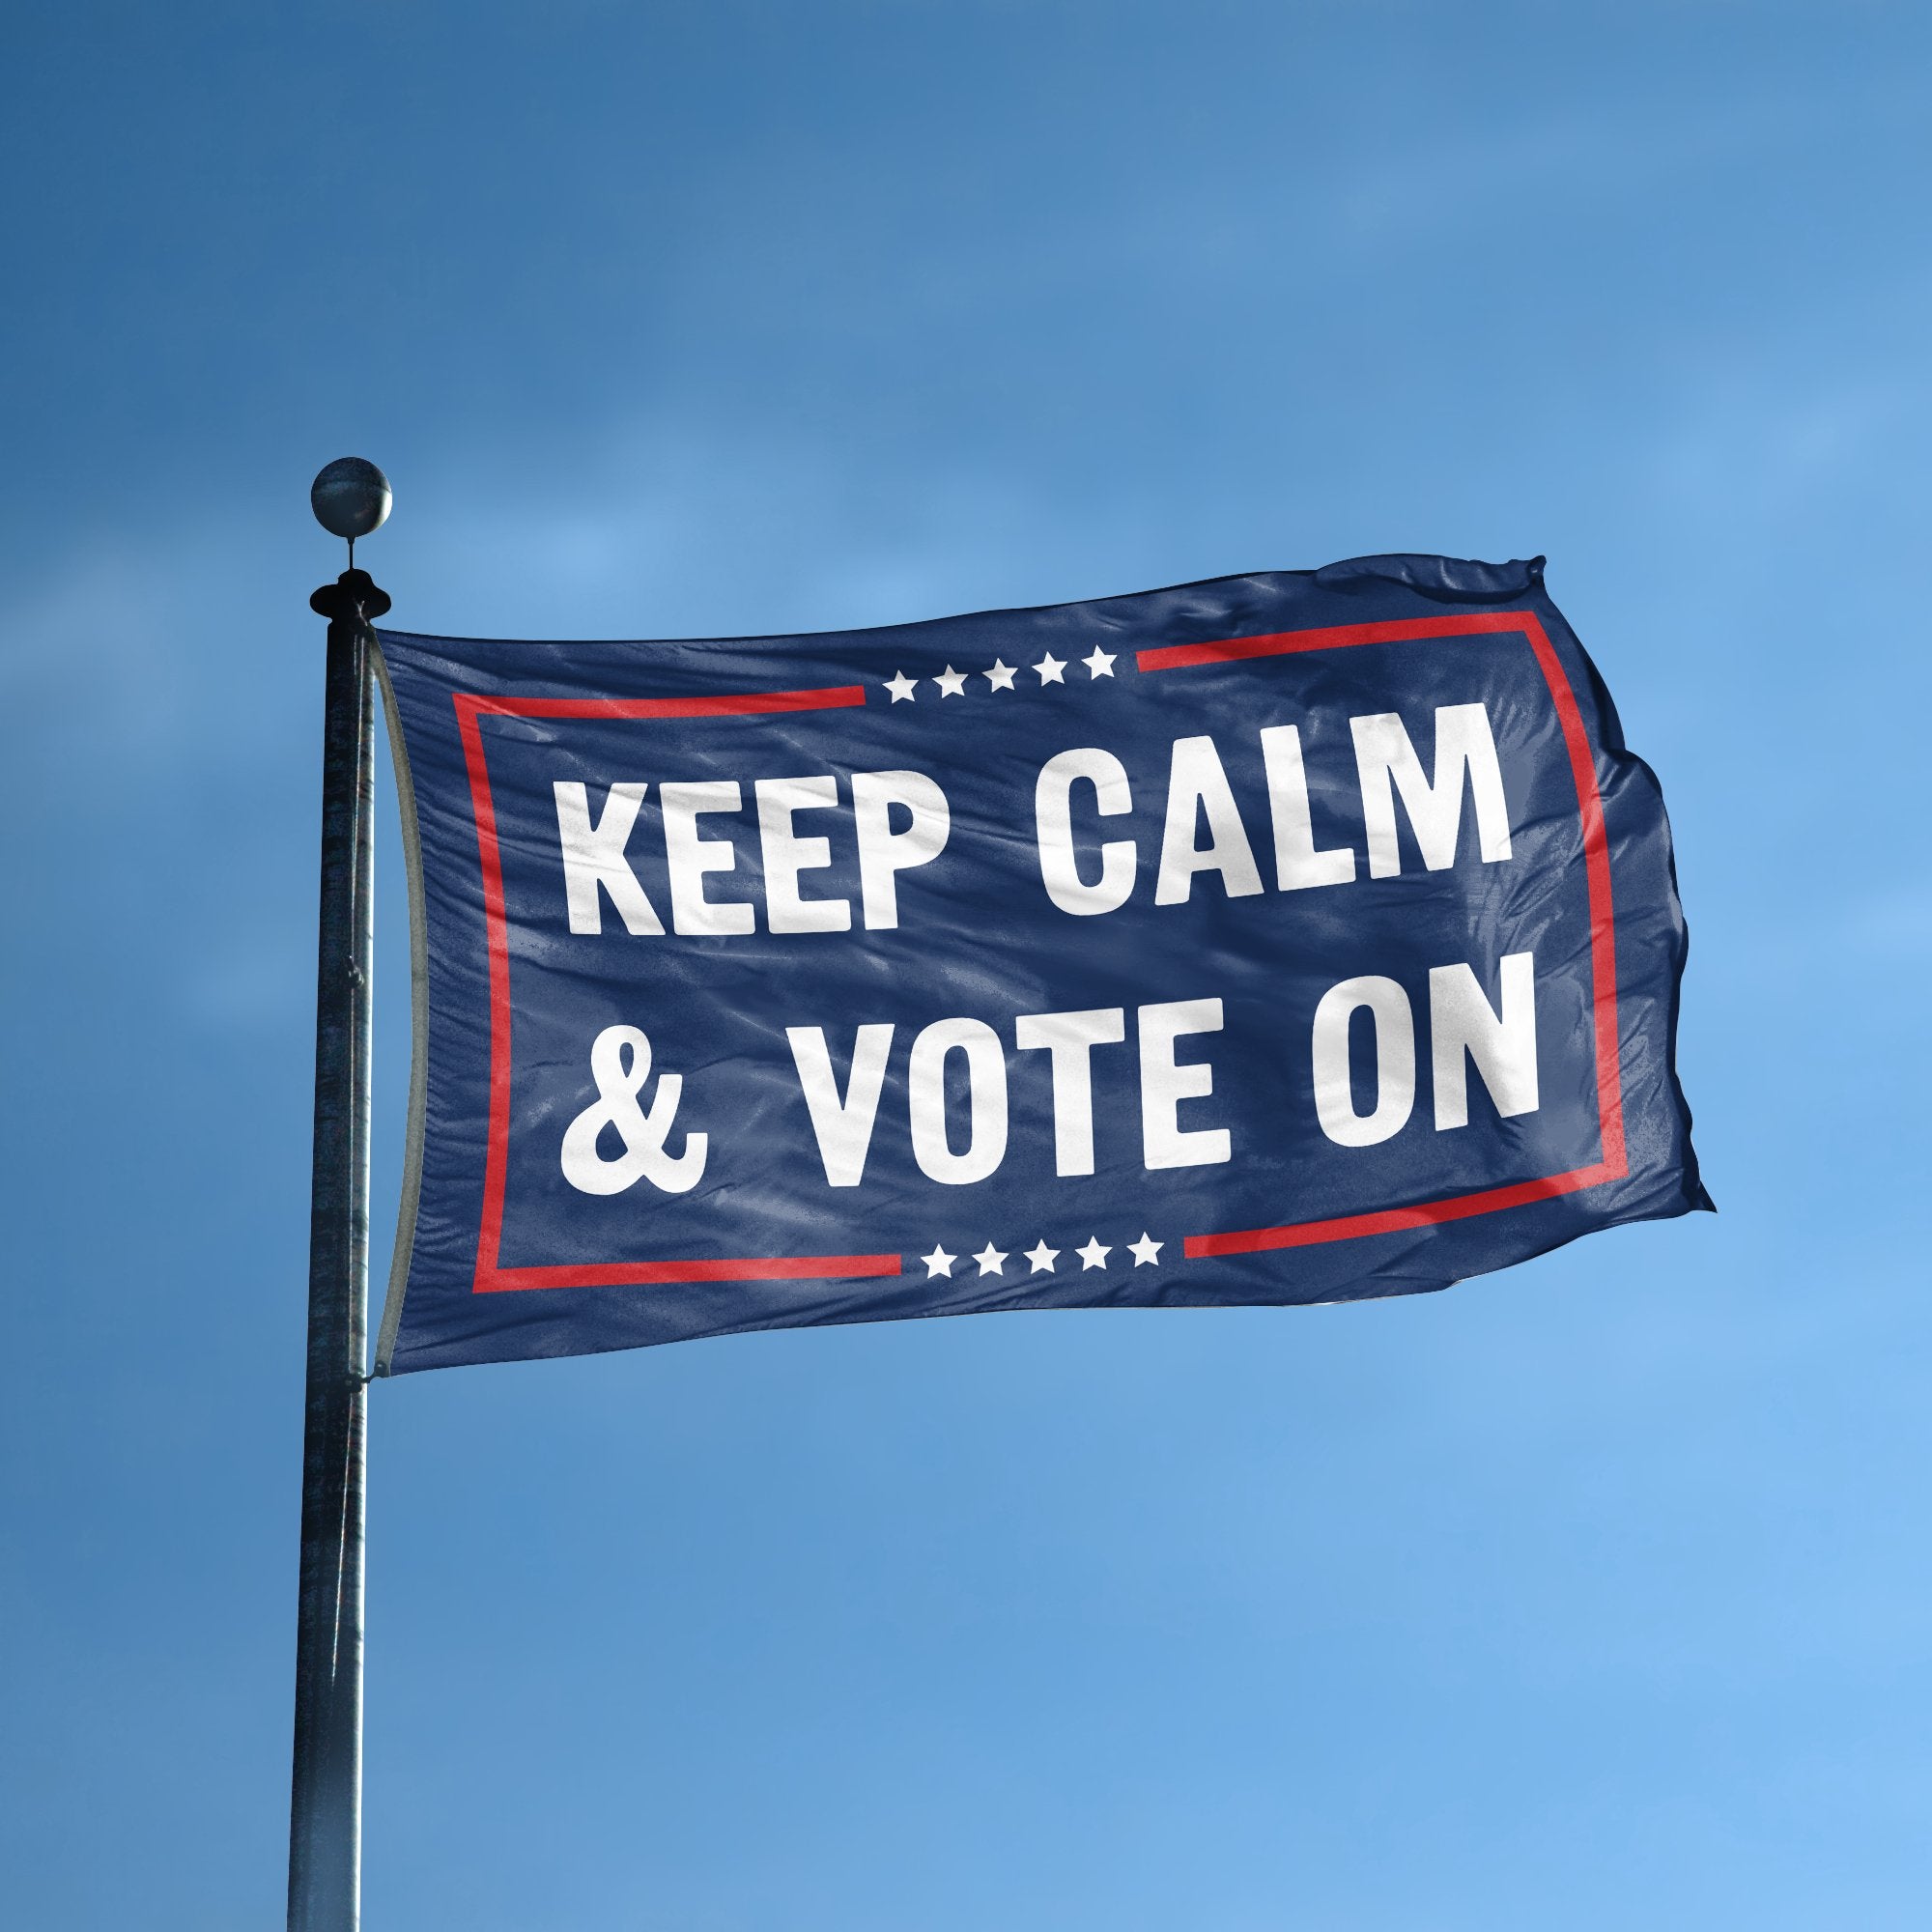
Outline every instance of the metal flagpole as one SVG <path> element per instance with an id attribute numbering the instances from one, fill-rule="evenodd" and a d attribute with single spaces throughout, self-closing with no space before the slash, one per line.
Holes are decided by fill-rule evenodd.
<path id="1" fill-rule="evenodd" d="M 387 611 L 390 600 L 354 562 L 354 540 L 379 526 L 389 511 L 390 490 L 380 469 L 358 459 L 341 459 L 318 474 L 310 497 L 323 526 L 349 540 L 351 568 L 309 600 L 327 618 L 309 1297 L 288 1920 L 290 1932 L 356 1932 L 359 1916 L 371 983 L 373 922 L 373 620 Z"/>

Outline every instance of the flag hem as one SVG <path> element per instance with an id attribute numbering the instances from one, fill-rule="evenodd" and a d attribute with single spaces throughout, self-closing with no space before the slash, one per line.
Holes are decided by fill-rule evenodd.
<path id="1" fill-rule="evenodd" d="M 410 928 L 412 1063 L 405 1138 L 405 1162 L 389 1275 L 372 1373 L 379 1377 L 388 1377 L 399 1333 L 413 1249 L 423 1168 L 428 1054 L 428 945 L 422 858 L 415 795 L 402 724 L 379 633 L 373 660 L 380 687 L 396 781 L 407 879 Z"/>

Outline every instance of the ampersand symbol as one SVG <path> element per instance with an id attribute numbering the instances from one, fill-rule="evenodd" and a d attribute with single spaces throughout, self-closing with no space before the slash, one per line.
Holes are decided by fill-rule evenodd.
<path id="1" fill-rule="evenodd" d="M 652 1051 L 648 1037 L 639 1028 L 619 1024 L 603 1030 L 591 1045 L 590 1067 L 600 1099 L 572 1120 L 561 1142 L 561 1167 L 566 1179 L 581 1192 L 602 1196 L 619 1193 L 645 1177 L 660 1190 L 676 1194 L 691 1190 L 701 1178 L 709 1149 L 703 1132 L 686 1132 L 684 1151 L 674 1157 L 666 1151 L 666 1141 L 681 1097 L 682 1076 L 662 1073 L 648 1113 L 637 1101 L 651 1069 Z M 598 1153 L 598 1141 L 605 1127 L 612 1127 L 623 1142 L 624 1153 L 608 1161 Z"/>

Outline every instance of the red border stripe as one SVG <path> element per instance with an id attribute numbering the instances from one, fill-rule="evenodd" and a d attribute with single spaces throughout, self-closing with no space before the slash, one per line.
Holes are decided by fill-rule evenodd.
<path id="1" fill-rule="evenodd" d="M 899 1254 L 668 1261 L 519 1267 L 477 1272 L 473 1292 L 486 1293 L 559 1287 L 615 1287 L 668 1283 L 897 1276 L 902 1270 Z"/>
<path id="2" fill-rule="evenodd" d="M 1136 668 L 1144 672 L 1344 647 L 1473 634 L 1524 631 L 1533 625 L 1541 637 L 1541 626 L 1531 612 L 1470 612 L 1435 618 L 1388 621 L 1256 636 L 1192 644 L 1151 648 L 1136 653 Z"/>
<path id="3" fill-rule="evenodd" d="M 1487 1213 L 1591 1187 L 1621 1176 L 1622 1169 L 1602 1163 L 1546 1178 L 1410 1207 L 1280 1227 L 1184 1237 L 1183 1252 L 1190 1259 L 1258 1252 L 1389 1234 Z"/>
<path id="4" fill-rule="evenodd" d="M 507 932 L 499 846 L 478 717 L 484 701 L 460 693 L 454 698 L 470 786 L 481 866 L 490 985 L 491 1073 L 483 1214 L 476 1262 L 476 1276 L 497 1270 L 506 1176 L 510 1083 L 509 1048 L 511 1022 Z"/>
<path id="5" fill-rule="evenodd" d="M 608 718 L 687 718 L 738 715 L 755 715 L 858 707 L 867 703 L 864 686 L 849 686 L 755 694 L 732 694 L 636 699 L 496 697 L 473 694 L 455 694 L 458 710 L 477 714 L 529 717 Z"/>

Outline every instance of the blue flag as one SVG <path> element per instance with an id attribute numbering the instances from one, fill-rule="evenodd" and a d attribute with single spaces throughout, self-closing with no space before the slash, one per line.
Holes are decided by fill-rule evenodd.
<path id="1" fill-rule="evenodd" d="M 1662 796 L 1532 562 L 1493 565 L 1411 554 L 867 632 L 669 642 L 506 642 L 381 634 L 413 888 L 417 1052 L 402 1226 L 378 1358 L 382 1373 L 625 1348 L 752 1329 L 1028 1308 L 1315 1303 L 1437 1289 L 1614 1224 L 1705 1208 L 1672 1055 L 1685 940 Z"/>

